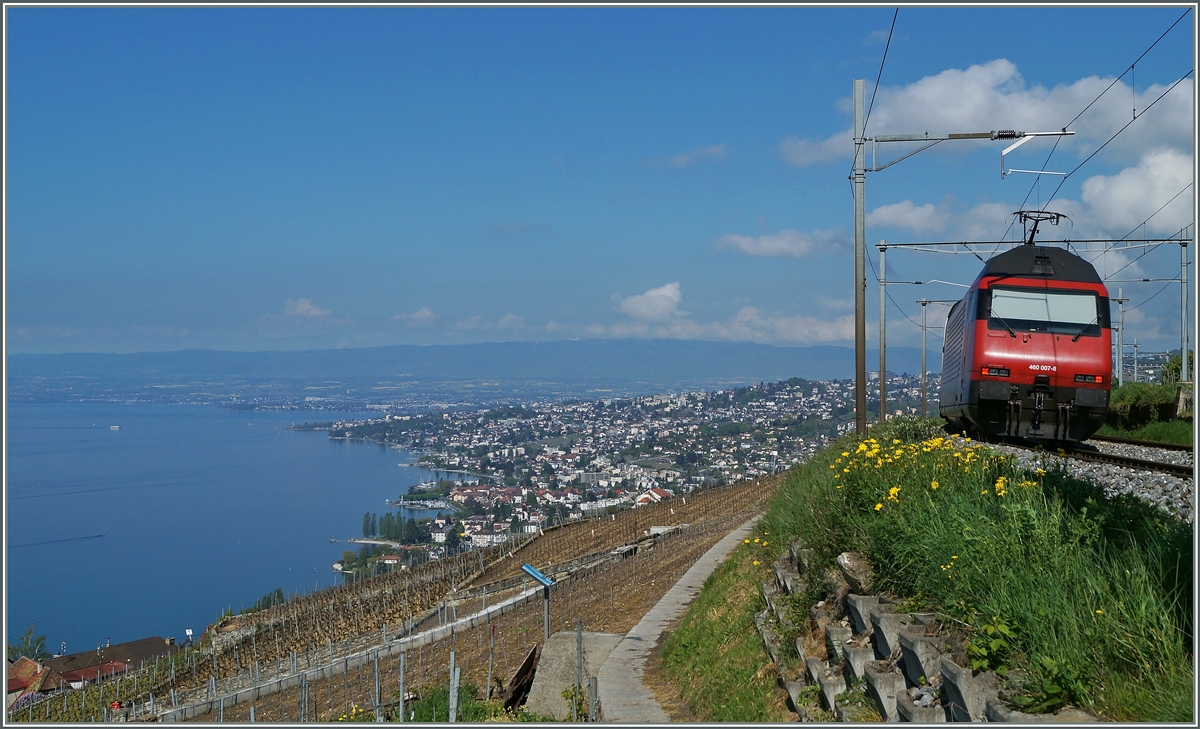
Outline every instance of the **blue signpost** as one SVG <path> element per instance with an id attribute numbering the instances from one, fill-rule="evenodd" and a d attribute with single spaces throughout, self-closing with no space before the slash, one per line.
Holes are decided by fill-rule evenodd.
<path id="1" fill-rule="evenodd" d="M 522 570 L 528 575 L 538 582 L 543 586 L 544 610 L 544 638 L 547 643 L 550 635 L 550 612 L 549 608 L 550 596 L 550 589 L 554 582 L 549 578 L 530 564 L 527 563 L 522 565 Z"/>

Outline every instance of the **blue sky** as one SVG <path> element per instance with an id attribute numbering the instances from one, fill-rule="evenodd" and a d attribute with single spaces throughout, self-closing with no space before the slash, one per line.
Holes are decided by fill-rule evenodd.
<path id="1" fill-rule="evenodd" d="M 759 341 L 774 344 L 852 344 L 852 201 L 849 183 L 852 79 L 876 80 L 894 8 L 8 8 L 6 12 L 6 343 L 9 352 L 293 349 L 601 337 L 670 337 Z M 1071 121 L 1183 14 L 1186 8 L 904 8 L 900 10 L 867 134 L 932 131 L 1053 130 Z M 1072 126 L 1078 136 L 1059 143 L 1046 169 L 1071 171 L 1139 112 L 1140 118 L 1066 180 L 1049 207 L 1072 217 L 1066 237 L 1124 236 L 1149 216 L 1147 235 L 1169 236 L 1193 222 L 1195 110 L 1192 76 L 1162 95 L 1194 66 L 1194 20 L 1190 13 Z M 997 240 L 1034 182 L 1028 174 L 999 179 L 999 142 L 945 143 L 867 178 L 868 241 Z M 1179 286 L 1120 282 L 1131 299 L 1127 331 L 1148 349 L 1179 346 Z M 980 265 L 974 257 L 895 252 L 888 257 L 889 278 L 970 282 Z M 1114 279 L 1178 276 L 1179 247 L 1165 246 L 1135 261 Z M 957 298 L 958 287 L 927 285 L 889 288 L 901 310 L 917 318 L 916 298 Z M 1012 156 L 1011 167 L 1041 167 L 1054 142 L 1037 139 Z M 894 307 L 889 313 L 889 344 L 916 344 L 920 333 Z M 1058 178 L 1034 187 L 1027 208 L 1046 201 Z M 1114 272 L 1133 257 L 1112 252 L 1096 265 Z M 872 328 L 879 309 L 872 277 L 868 303 Z"/>

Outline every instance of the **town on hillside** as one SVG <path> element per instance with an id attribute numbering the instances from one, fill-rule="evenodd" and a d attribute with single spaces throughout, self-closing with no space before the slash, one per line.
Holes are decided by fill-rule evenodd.
<path id="1" fill-rule="evenodd" d="M 415 488 L 408 500 L 437 498 L 455 505 L 457 514 L 406 524 L 390 515 L 364 515 L 364 537 L 379 537 L 380 546 L 423 543 L 430 559 L 452 551 L 491 545 L 556 524 L 653 503 L 705 487 L 761 477 L 802 462 L 853 426 L 853 380 L 811 381 L 795 378 L 785 381 L 717 391 L 586 401 L 549 402 L 471 411 L 434 411 L 421 415 L 387 414 L 376 418 L 320 424 L 329 429 L 331 438 L 368 440 L 420 453 L 416 464 L 444 477 Z M 896 414 L 920 414 L 921 376 L 887 373 L 888 412 Z M 936 375 L 928 382 L 929 410 L 936 413 Z M 368 549 L 385 562 L 400 562 L 402 557 Z M 878 375 L 873 376 L 874 410 L 878 410 Z"/>

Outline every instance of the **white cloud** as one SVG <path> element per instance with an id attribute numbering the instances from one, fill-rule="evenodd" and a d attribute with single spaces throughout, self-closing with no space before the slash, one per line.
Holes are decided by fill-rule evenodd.
<path id="1" fill-rule="evenodd" d="M 289 299 L 285 301 L 283 315 L 287 317 L 304 318 L 316 318 L 328 316 L 331 312 L 313 305 L 312 300 L 308 298 L 300 298 L 295 300 Z"/>
<path id="2" fill-rule="evenodd" d="M 700 338 L 794 344 L 839 341 L 850 341 L 853 337 L 853 315 L 843 315 L 830 322 L 804 314 L 789 316 L 763 313 L 753 307 L 743 307 L 732 319 L 703 323 L 694 321 L 678 308 L 682 299 L 678 282 L 673 282 L 638 295 L 620 299 L 620 307 L 631 319 L 608 325 L 594 324 L 583 328 L 589 335 L 614 338 L 643 337 L 682 339 L 696 339 Z"/>
<path id="3" fill-rule="evenodd" d="M 683 314 L 677 309 L 682 300 L 679 282 L 672 282 L 663 286 L 649 290 L 642 294 L 629 296 L 620 301 L 620 310 L 633 318 L 652 322 L 668 320 Z"/>
<path id="4" fill-rule="evenodd" d="M 392 320 L 404 322 L 411 326 L 428 326 L 434 323 L 438 317 L 429 307 L 422 307 L 412 314 L 403 313 L 392 316 Z"/>
<path id="5" fill-rule="evenodd" d="M 776 233 L 760 236 L 756 238 L 739 235 L 725 235 L 713 243 L 718 249 L 735 248 L 751 256 L 762 257 L 779 257 L 783 256 L 800 257 L 820 252 L 830 251 L 846 244 L 845 238 L 836 230 L 818 231 L 807 233 L 792 229 L 785 229 Z"/>
<path id="6" fill-rule="evenodd" d="M 786 163 L 799 167 L 835 161 L 845 157 L 851 156 L 853 149 L 853 131 L 846 131 L 834 135 L 822 141 L 815 142 L 804 139 L 799 139 L 789 136 L 780 144 L 780 151 Z"/>
<path id="7" fill-rule="evenodd" d="M 1180 195 L 1157 215 L 1153 214 L 1194 179 L 1193 156 L 1171 149 L 1157 149 L 1143 155 L 1137 165 L 1125 169 L 1113 176 L 1093 176 L 1082 183 L 1082 199 L 1091 209 L 1091 215 L 1098 224 L 1124 235 L 1153 215 L 1147 223 L 1147 232 L 1162 234 L 1175 234 L 1193 220 L 1192 195 L 1187 193 Z"/>
<path id="8" fill-rule="evenodd" d="M 743 307 L 725 327 L 727 334 L 726 338 L 747 341 L 804 344 L 847 341 L 852 340 L 854 335 L 854 316 L 848 314 L 829 321 L 802 314 L 787 316 L 776 314 L 764 314 L 754 307 Z"/>
<path id="9" fill-rule="evenodd" d="M 518 316 L 511 314 L 507 314 L 501 317 L 497 323 L 498 328 L 503 329 L 519 329 L 525 326 L 523 317 Z"/>
<path id="10" fill-rule="evenodd" d="M 708 159 L 718 161 L 722 161 L 726 158 L 728 150 L 725 144 L 719 144 L 715 145 L 696 148 L 670 157 L 667 162 L 670 166 L 677 167 L 686 167 L 695 162 Z"/>
<path id="11" fill-rule="evenodd" d="M 908 199 L 898 203 L 878 207 L 866 216 L 866 225 L 873 226 L 906 229 L 918 232 L 934 232 L 944 230 L 949 216 L 944 210 L 940 210 L 930 203 L 917 207 Z"/>
<path id="12" fill-rule="evenodd" d="M 1027 86 L 1014 64 L 1006 59 L 997 59 L 965 69 L 948 69 L 905 86 L 878 88 L 867 134 L 972 132 L 1011 129 L 1030 131 L 1049 131 L 1062 128 L 1111 85 L 1108 91 L 1071 125 L 1078 136 L 1061 140 L 1059 150 L 1074 149 L 1077 154 L 1090 153 L 1132 119 L 1133 106 L 1140 110 L 1136 134 L 1122 134 L 1105 151 L 1136 155 L 1151 147 L 1169 146 L 1188 150 L 1193 136 L 1193 80 L 1186 79 L 1148 110 L 1150 103 L 1163 94 L 1171 84 L 1152 84 L 1135 94 L 1126 82 L 1092 76 L 1048 89 L 1042 85 Z M 802 166 L 852 157 L 852 130 L 847 130 L 820 141 L 787 137 L 780 147 L 788 164 Z M 1014 156 L 1049 148 L 1045 142 L 1033 141 Z M 972 145 L 954 143 L 939 145 L 938 150 L 962 150 Z"/>

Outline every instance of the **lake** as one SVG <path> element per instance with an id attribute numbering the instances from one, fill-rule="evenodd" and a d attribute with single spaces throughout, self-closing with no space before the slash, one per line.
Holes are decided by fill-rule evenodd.
<path id="1" fill-rule="evenodd" d="M 370 443 L 330 440 L 325 433 L 285 430 L 292 423 L 367 416 L 308 412 L 232 411 L 206 405 L 90 404 L 9 404 L 7 416 L 6 551 L 6 607 L 9 644 L 33 623 L 50 652 L 79 652 L 110 639 L 115 643 L 155 635 L 183 640 L 188 627 L 197 636 L 229 606 L 237 611 L 279 587 L 290 594 L 341 583 L 331 566 L 350 545 L 329 540 L 361 537 L 364 512 L 387 513 L 385 498 L 395 498 L 432 474 L 424 469 L 397 466 L 415 460 L 409 452 Z"/>

